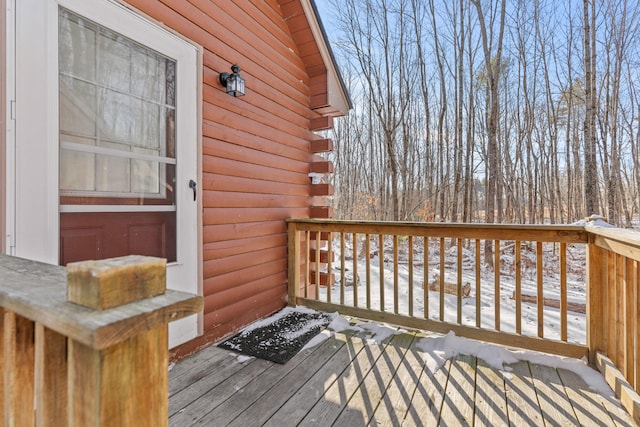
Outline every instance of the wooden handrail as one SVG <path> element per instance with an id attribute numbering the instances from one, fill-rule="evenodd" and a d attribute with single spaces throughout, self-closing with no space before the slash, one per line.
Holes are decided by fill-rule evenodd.
<path id="1" fill-rule="evenodd" d="M 78 263 L 68 277 L 66 268 L 0 255 L 0 317 L 2 334 L 0 360 L 4 379 L 0 394 L 3 410 L 0 425 L 13 426 L 90 426 L 131 425 L 162 426 L 168 423 L 168 344 L 167 323 L 202 310 L 202 297 L 164 289 L 165 261 L 147 257 L 129 257 L 118 261 L 108 260 L 91 263 Z"/>
<path id="2" fill-rule="evenodd" d="M 514 237 L 519 237 L 523 241 L 558 242 L 575 243 L 588 243 L 588 234 L 584 226 L 574 225 L 528 225 L 506 224 L 446 223 L 404 222 L 336 220 L 309 219 L 288 219 L 288 224 L 296 224 L 295 229 L 302 231 L 313 231 L 346 233 L 394 235 L 407 236 L 420 236 L 454 238 L 465 238 L 487 240 L 514 240 Z"/>

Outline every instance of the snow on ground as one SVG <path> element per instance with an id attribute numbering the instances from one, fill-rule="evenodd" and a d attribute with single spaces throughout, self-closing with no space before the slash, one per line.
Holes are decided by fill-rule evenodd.
<path id="1" fill-rule="evenodd" d="M 309 341 L 305 346 L 303 350 L 316 346 L 331 336 L 332 333 L 347 331 L 347 330 L 359 332 L 367 338 L 366 342 L 370 345 L 380 343 L 393 335 L 401 334 L 404 331 L 397 328 L 372 322 L 360 322 L 352 325 L 347 318 L 339 316 L 339 313 L 333 313 L 331 322 L 328 327 Z M 303 307 L 298 307 L 295 309 L 306 309 Z"/>
<path id="2" fill-rule="evenodd" d="M 386 242 L 383 253 L 385 267 L 380 271 L 380 253 L 376 239 L 371 244 L 371 251 L 369 255 L 370 305 L 373 310 L 381 310 L 381 301 L 384 300 L 384 311 L 393 312 L 394 271 L 392 245 L 390 241 Z M 499 287 L 500 331 L 516 332 L 516 305 L 513 297 L 515 289 L 515 256 L 511 247 L 502 241 Z M 584 244 L 567 245 L 567 299 L 569 303 L 586 304 L 585 270 L 586 266 L 586 249 Z M 462 325 L 476 326 L 476 301 L 478 294 L 476 280 L 474 248 L 462 248 L 462 284 L 470 283 L 471 295 L 462 299 Z M 483 264 L 481 268 L 479 295 L 481 328 L 495 329 L 495 272 Z M 560 300 L 560 276 L 558 246 L 551 243 L 543 243 L 543 264 L 544 298 Z M 425 304 L 423 285 L 424 280 L 423 245 L 421 238 L 414 238 L 413 290 L 413 317 L 423 317 Z M 409 270 L 407 240 L 400 240 L 398 270 L 398 314 L 409 315 Z M 529 245 L 523 243 L 521 253 L 522 275 L 522 294 L 537 295 L 536 251 L 535 244 Z M 586 344 L 586 314 L 568 311 L 568 342 Z M 366 260 L 364 254 L 363 236 L 358 243 L 357 276 L 358 307 L 367 307 L 366 283 Z M 346 305 L 354 305 L 353 269 L 353 249 L 351 239 L 346 239 L 345 252 L 345 276 L 344 301 Z M 560 339 L 560 309 L 545 306 L 543 316 L 545 338 Z M 522 302 L 521 326 L 523 335 L 537 336 L 537 305 Z M 340 244 L 336 238 L 333 245 L 334 258 L 333 271 L 336 282 L 330 289 L 332 302 L 339 302 L 341 297 Z M 445 283 L 456 283 L 457 271 L 457 245 L 447 245 L 445 249 Z M 432 282 L 439 272 L 440 254 L 439 239 L 431 239 L 429 249 L 427 282 Z M 444 321 L 457 323 L 457 299 L 455 295 L 444 294 Z M 428 291 L 428 318 L 439 320 L 440 308 L 440 296 L 438 291 Z M 327 301 L 327 288 L 320 288 L 320 300 Z M 381 296 L 380 281 L 381 273 L 384 279 L 383 296 Z"/>

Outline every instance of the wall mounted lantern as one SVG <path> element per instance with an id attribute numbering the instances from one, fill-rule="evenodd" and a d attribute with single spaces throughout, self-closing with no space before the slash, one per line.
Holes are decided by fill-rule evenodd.
<path id="1" fill-rule="evenodd" d="M 232 72 L 231 74 L 224 72 L 219 75 L 220 82 L 226 89 L 226 93 L 231 95 L 235 97 L 244 96 L 245 94 L 245 81 L 239 73 L 242 69 L 235 63 L 231 68 Z"/>

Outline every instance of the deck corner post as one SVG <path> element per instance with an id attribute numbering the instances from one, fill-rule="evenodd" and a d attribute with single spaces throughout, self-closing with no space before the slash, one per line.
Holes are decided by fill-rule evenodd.
<path id="1" fill-rule="evenodd" d="M 168 327 L 166 323 L 150 329 L 132 324 L 126 325 L 122 328 L 138 328 L 140 333 L 104 348 L 99 345 L 89 345 L 70 339 L 68 345 L 68 413 L 70 426 L 134 425 L 141 426 L 168 426 Z M 116 259 L 78 263 L 68 269 L 67 281 L 78 288 L 84 284 L 93 288 L 76 292 L 74 302 L 99 310 L 103 306 L 115 307 L 147 298 L 149 293 L 156 295 L 163 293 L 166 286 L 165 262 L 156 258 L 135 256 Z M 135 321 L 144 323 L 147 319 L 143 318 Z"/>
<path id="2" fill-rule="evenodd" d="M 589 362 L 595 367 L 597 351 L 607 354 L 607 340 L 605 332 L 606 324 L 605 310 L 607 306 L 607 262 L 608 252 L 595 244 L 590 235 L 590 241 L 587 245 L 587 266 L 586 270 L 587 300 L 587 344 L 589 355 Z"/>
<path id="3" fill-rule="evenodd" d="M 287 230 L 288 228 L 288 245 L 287 249 L 288 253 L 288 300 L 287 302 L 289 306 L 297 306 L 297 299 L 300 287 L 301 261 L 301 243 L 300 234 L 294 221 L 288 221 Z"/>

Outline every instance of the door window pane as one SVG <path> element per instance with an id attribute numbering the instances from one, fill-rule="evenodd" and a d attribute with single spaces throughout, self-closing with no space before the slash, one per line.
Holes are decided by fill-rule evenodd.
<path id="1" fill-rule="evenodd" d="M 75 19 L 70 14 L 64 13 L 64 17 L 61 16 L 59 23 L 59 65 L 61 74 L 66 75 L 72 75 L 78 78 L 90 81 L 95 81 L 96 61 L 96 51 L 94 47 L 96 42 L 96 30 L 92 25 L 86 26 L 83 20 Z"/>
<path id="2" fill-rule="evenodd" d="M 96 132 L 96 87 L 92 84 L 65 76 L 61 76 L 60 81 L 60 131 L 72 135 L 95 136 Z"/>
<path id="3" fill-rule="evenodd" d="M 168 169 L 175 169 L 175 61 L 136 43 L 132 40 L 60 8 L 59 22 L 60 154 L 60 196 L 103 197 L 135 197 L 144 203 L 145 199 L 165 199 L 165 203 L 174 204 L 173 175 Z"/>

